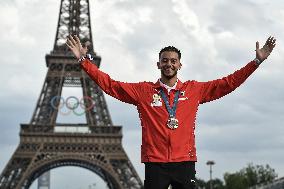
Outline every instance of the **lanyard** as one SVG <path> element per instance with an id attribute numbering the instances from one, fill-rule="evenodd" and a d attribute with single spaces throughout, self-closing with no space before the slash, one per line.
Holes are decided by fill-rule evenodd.
<path id="1" fill-rule="evenodd" d="M 172 108 L 171 109 L 169 101 L 165 93 L 162 88 L 160 90 L 161 96 L 163 100 L 164 101 L 168 112 L 171 118 L 175 118 L 176 114 L 176 110 L 178 101 L 178 96 L 179 98 L 180 91 L 176 91 L 174 101 Z"/>

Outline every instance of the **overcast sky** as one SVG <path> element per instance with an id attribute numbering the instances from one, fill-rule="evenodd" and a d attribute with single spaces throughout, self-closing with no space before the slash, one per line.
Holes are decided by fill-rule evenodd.
<path id="1" fill-rule="evenodd" d="M 268 36 L 273 34 L 277 39 L 277 46 L 271 55 L 242 86 L 232 93 L 219 100 L 200 106 L 196 122 L 197 126 L 196 134 L 198 158 L 197 169 L 197 177 L 209 180 L 209 169 L 206 164 L 206 160 L 213 160 L 217 163 L 213 168 L 213 177 L 223 178 L 224 172 L 235 172 L 246 166 L 250 162 L 263 165 L 268 164 L 275 169 L 280 178 L 284 176 L 284 94 L 284 72 L 284 5 L 283 0 L 200 0 L 90 0 L 91 20 L 95 51 L 102 57 L 101 69 L 117 80 L 132 82 L 145 81 L 155 81 L 161 76 L 156 66 L 160 49 L 165 46 L 173 45 L 181 49 L 183 66 L 179 73 L 179 78 L 183 81 L 189 80 L 207 81 L 225 76 L 240 68 L 255 57 L 255 42 L 259 41 L 262 46 Z M 60 4 L 60 0 L 0 0 L 0 61 L 1 65 L 0 74 L 0 118 L 1 122 L 0 143 L 0 171 L 2 171 L 19 143 L 19 123 L 29 123 L 43 84 L 47 69 L 45 63 L 45 55 L 52 50 L 54 42 Z M 115 125 L 123 125 L 123 146 L 143 181 L 144 178 L 144 166 L 140 162 L 140 154 L 141 134 L 139 118 L 135 107 L 106 96 L 108 106 Z M 58 168 L 53 171 L 51 176 L 53 180 L 52 189 L 66 188 L 75 189 L 83 189 L 94 183 L 94 174 L 81 168 Z"/>

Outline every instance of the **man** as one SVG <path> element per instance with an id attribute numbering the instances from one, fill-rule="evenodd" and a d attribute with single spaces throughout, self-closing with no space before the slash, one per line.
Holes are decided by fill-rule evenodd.
<path id="1" fill-rule="evenodd" d="M 177 75 L 178 71 L 183 66 L 180 62 L 181 54 L 177 48 L 171 46 L 163 48 L 159 54 L 159 60 L 156 65 L 161 71 L 161 78 L 155 83 L 150 82 L 126 83 L 112 80 L 107 74 L 99 70 L 96 65 L 91 62 L 86 54 L 87 48 L 82 46 L 78 37 L 69 36 L 66 43 L 79 61 L 82 67 L 97 84 L 101 87 L 104 92 L 124 102 L 137 106 L 138 111 L 141 122 L 142 132 L 141 160 L 145 165 L 145 180 L 144 184 L 146 189 L 166 189 L 171 185 L 173 189 L 191 189 L 195 188 L 195 162 L 197 161 L 194 135 L 196 114 L 199 104 L 211 101 L 219 98 L 230 93 L 244 82 L 259 66 L 270 54 L 275 46 L 276 41 L 273 37 L 269 37 L 264 45 L 260 50 L 258 41 L 256 44 L 256 58 L 241 69 L 224 78 L 206 82 L 189 81 L 183 82 L 178 79 Z"/>

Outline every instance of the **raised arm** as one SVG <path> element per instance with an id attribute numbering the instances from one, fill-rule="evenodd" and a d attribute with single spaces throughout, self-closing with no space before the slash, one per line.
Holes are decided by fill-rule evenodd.
<path id="1" fill-rule="evenodd" d="M 91 62 L 88 58 L 83 58 L 85 57 L 88 50 L 87 47 L 82 47 L 81 43 L 78 37 L 75 35 L 74 37 L 70 36 L 67 39 L 67 40 L 66 44 L 73 53 L 78 60 L 80 59 L 81 61 L 81 66 L 92 79 L 93 81 L 97 83 L 104 92 L 124 102 L 136 105 L 139 97 L 139 93 L 138 91 L 140 88 L 139 83 L 126 83 L 118 81 L 111 79 L 109 75 L 99 70 L 97 66 Z"/>
<path id="2" fill-rule="evenodd" d="M 228 94 L 234 90 L 244 82 L 257 68 L 270 54 L 275 46 L 276 39 L 272 38 L 274 37 L 269 37 L 266 42 L 264 46 L 260 49 L 259 48 L 259 42 L 256 42 L 256 58 L 244 67 L 240 69 L 224 78 L 206 82 L 201 82 L 202 87 L 201 85 L 200 103 L 203 103 L 211 101 L 222 97 Z"/>

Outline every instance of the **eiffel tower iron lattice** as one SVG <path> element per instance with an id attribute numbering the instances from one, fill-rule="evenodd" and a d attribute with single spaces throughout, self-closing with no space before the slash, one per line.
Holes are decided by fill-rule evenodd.
<path id="1" fill-rule="evenodd" d="M 20 143 L 6 166 L 0 176 L 0 189 L 28 189 L 36 178 L 54 168 L 64 166 L 76 166 L 88 169 L 101 177 L 107 184 L 108 188 L 113 189 L 138 189 L 143 188 L 143 184 L 125 152 L 121 142 L 122 138 L 122 127 L 113 125 L 102 90 L 97 86 L 81 68 L 72 54 L 65 45 L 66 37 L 71 34 L 75 34 L 87 43 L 90 43 L 89 47 L 90 51 L 94 58 L 94 64 L 100 65 L 101 58 L 94 52 L 93 48 L 90 18 L 89 0 L 61 0 L 60 11 L 53 51 L 46 55 L 46 64 L 48 68 L 47 74 L 38 100 L 33 114 L 29 124 L 21 124 L 20 137 Z M 61 103 L 61 96 L 63 86 L 78 87 L 82 88 L 84 98 L 82 103 L 84 107 L 92 107 L 89 111 L 85 111 L 86 124 L 60 124 L 55 121 L 59 113 L 57 108 Z M 82 132 L 67 132 L 67 129 L 79 130 Z"/>

